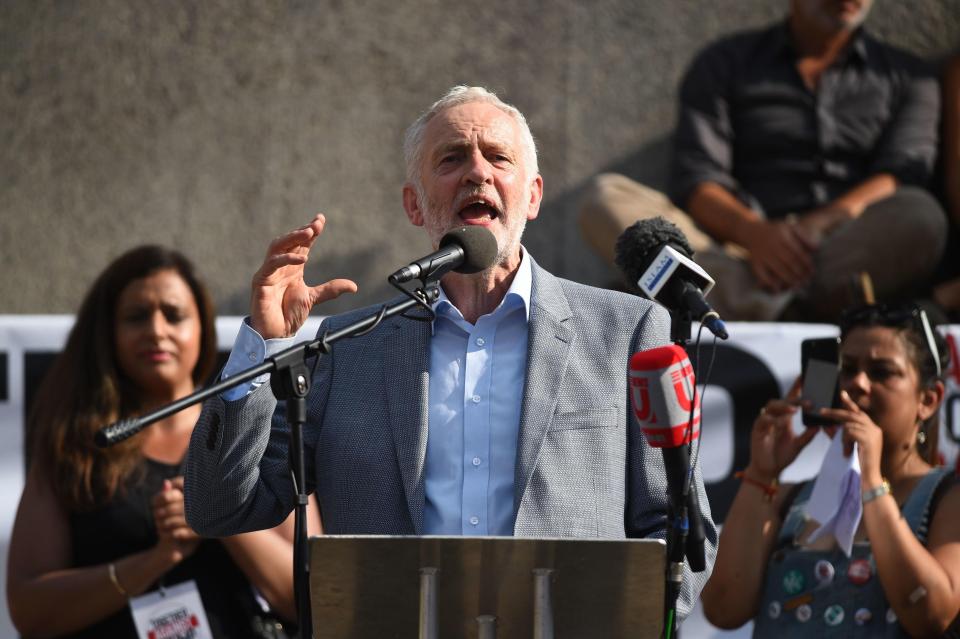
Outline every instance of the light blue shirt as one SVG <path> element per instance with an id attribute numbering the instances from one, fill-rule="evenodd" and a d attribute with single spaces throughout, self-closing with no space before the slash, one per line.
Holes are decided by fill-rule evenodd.
<path id="1" fill-rule="evenodd" d="M 526 373 L 529 306 L 532 281 L 530 261 L 523 258 L 511 286 L 498 307 L 492 313 L 480 317 L 475 325 L 468 323 L 442 292 L 434 307 L 436 315 L 430 347 L 429 424 L 425 465 L 425 491 L 424 530 L 427 534 L 448 535 L 512 535 L 514 524 L 514 476 L 522 397 Z"/>
<path id="2" fill-rule="evenodd" d="M 467 322 L 442 291 L 433 308 L 436 314 L 430 346 L 428 437 L 425 464 L 424 533 L 440 535 L 513 535 L 514 475 L 522 398 L 526 373 L 529 309 L 532 284 L 531 262 L 523 256 L 515 278 L 499 306 L 492 313 L 480 317 L 475 325 Z M 244 320 L 221 377 L 225 379 L 258 363 L 292 345 L 296 338 L 264 339 Z M 270 378 L 266 374 L 221 394 L 225 401 L 239 400 Z"/>

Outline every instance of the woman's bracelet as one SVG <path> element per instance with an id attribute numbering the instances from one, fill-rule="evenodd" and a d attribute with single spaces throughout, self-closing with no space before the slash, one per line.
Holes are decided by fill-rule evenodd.
<path id="1" fill-rule="evenodd" d="M 764 499 L 769 502 L 771 501 L 778 491 L 779 483 L 777 478 L 772 479 L 769 483 L 765 483 L 750 477 L 743 471 L 737 471 L 734 476 L 738 479 L 761 490 L 764 494 Z"/>
<path id="2" fill-rule="evenodd" d="M 115 564 L 112 562 L 108 564 L 108 575 L 111 582 L 117 591 L 125 598 L 129 598 L 128 592 L 123 588 L 118 579 Z"/>
<path id="3" fill-rule="evenodd" d="M 862 502 L 864 505 L 886 494 L 890 494 L 891 490 L 889 483 L 885 478 L 880 485 L 862 492 Z"/>

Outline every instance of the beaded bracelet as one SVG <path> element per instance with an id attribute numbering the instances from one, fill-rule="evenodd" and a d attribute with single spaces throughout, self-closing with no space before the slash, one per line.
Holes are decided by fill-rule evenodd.
<path id="1" fill-rule="evenodd" d="M 116 568 L 114 563 L 110 563 L 108 566 L 108 575 L 110 580 L 114 586 L 117 591 L 125 598 L 129 598 L 128 592 L 123 588 L 118 579 L 117 574 Z"/>
<path id="2" fill-rule="evenodd" d="M 748 484 L 759 488 L 764 494 L 764 498 L 767 502 L 771 501 L 778 491 L 779 481 L 775 478 L 768 484 L 752 478 L 746 475 L 744 471 L 737 471 L 734 476 L 739 479 Z"/>

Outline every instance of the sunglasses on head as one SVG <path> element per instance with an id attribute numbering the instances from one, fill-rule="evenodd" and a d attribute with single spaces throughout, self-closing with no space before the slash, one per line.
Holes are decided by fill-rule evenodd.
<path id="1" fill-rule="evenodd" d="M 899 305 L 875 304 L 848 309 L 842 313 L 839 324 L 842 336 L 851 329 L 858 326 L 867 326 L 874 325 L 898 327 L 911 322 L 920 329 L 935 364 L 937 377 L 942 375 L 941 363 L 932 327 L 925 311 L 921 308 L 913 304 Z"/>

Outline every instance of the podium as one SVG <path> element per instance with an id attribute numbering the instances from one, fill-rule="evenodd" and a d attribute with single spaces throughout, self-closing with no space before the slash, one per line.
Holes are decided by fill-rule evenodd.
<path id="1" fill-rule="evenodd" d="M 330 535 L 310 538 L 310 580 L 314 639 L 580 639 L 655 638 L 661 635 L 664 610 L 665 542 L 658 540 L 594 540 L 493 537 L 411 537 Z"/>

